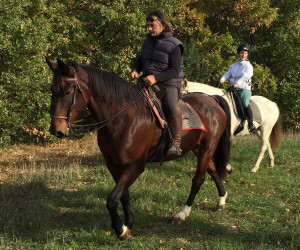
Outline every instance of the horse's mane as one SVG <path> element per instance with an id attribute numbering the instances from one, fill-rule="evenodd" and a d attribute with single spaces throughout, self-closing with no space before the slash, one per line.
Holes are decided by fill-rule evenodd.
<path id="1" fill-rule="evenodd" d="M 105 102 L 109 104 L 117 103 L 121 108 L 127 103 L 132 101 L 136 98 L 140 91 L 137 85 L 131 84 L 119 76 L 114 73 L 102 70 L 97 67 L 93 66 L 89 66 L 84 64 L 79 64 L 75 62 L 68 62 L 68 65 L 73 66 L 74 68 L 78 67 L 82 67 L 87 73 L 89 78 L 90 86 L 92 92 L 97 94 L 99 97 L 104 98 Z"/>

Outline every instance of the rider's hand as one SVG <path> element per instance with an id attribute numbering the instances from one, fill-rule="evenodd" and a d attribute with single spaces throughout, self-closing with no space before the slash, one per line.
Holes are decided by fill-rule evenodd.
<path id="1" fill-rule="evenodd" d="M 220 80 L 220 84 L 223 84 L 225 82 L 222 80 Z"/>
<path id="2" fill-rule="evenodd" d="M 131 82 L 137 79 L 138 77 L 138 75 L 137 70 L 136 72 L 135 70 L 131 72 L 130 75 L 130 80 Z"/>
<path id="3" fill-rule="evenodd" d="M 153 75 L 149 75 L 143 78 L 144 82 L 148 84 L 150 86 L 154 85 L 156 82 L 155 76 Z"/>

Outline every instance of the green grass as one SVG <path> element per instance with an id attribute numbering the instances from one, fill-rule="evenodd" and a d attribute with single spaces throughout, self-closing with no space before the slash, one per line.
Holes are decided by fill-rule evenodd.
<path id="1" fill-rule="evenodd" d="M 257 139 L 250 136 L 241 138 L 233 142 L 232 148 L 231 163 L 236 170 L 225 179 L 225 187 L 228 193 L 227 210 L 216 211 L 217 190 L 213 182 L 208 176 L 193 204 L 192 211 L 186 222 L 180 228 L 172 224 L 173 216 L 181 210 L 188 196 L 195 167 L 194 156 L 190 154 L 180 160 L 166 163 L 162 166 L 155 164 L 148 164 L 145 171 L 131 187 L 131 203 L 135 218 L 135 224 L 131 232 L 132 236 L 128 241 L 122 242 L 117 240 L 112 230 L 109 216 L 105 206 L 106 200 L 114 185 L 113 181 L 104 164 L 104 160 L 98 152 L 95 138 L 91 136 L 78 141 L 67 140 L 55 145 L 38 146 L 16 146 L 4 151 L 0 154 L 0 249 L 6 249 L 144 249 L 293 249 L 300 249 L 300 188 L 300 163 L 299 156 L 300 142 L 298 136 L 285 136 L 280 148 L 275 154 L 275 167 L 270 169 L 266 155 L 257 174 L 250 173 L 258 155 L 259 144 Z"/>

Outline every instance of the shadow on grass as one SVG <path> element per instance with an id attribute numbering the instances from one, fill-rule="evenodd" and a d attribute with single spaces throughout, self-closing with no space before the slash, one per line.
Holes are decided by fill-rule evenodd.
<path id="1" fill-rule="evenodd" d="M 104 204 L 100 205 L 88 200 L 90 196 L 96 197 L 100 194 L 108 194 L 109 190 L 102 190 L 98 188 L 90 188 L 74 192 L 62 190 L 54 190 L 46 186 L 41 182 L 34 182 L 23 185 L 2 184 L 0 187 L 1 198 L 0 202 L 1 206 L 0 211 L 0 232 L 13 241 L 16 235 L 24 240 L 43 242 L 50 237 L 56 238 L 53 232 L 60 234 L 65 231 L 71 231 L 74 233 L 79 233 L 83 231 L 91 231 L 97 228 L 104 231 L 111 231 L 110 219 Z M 159 236 L 163 239 L 175 239 L 181 237 L 191 242 L 205 240 L 224 239 L 228 242 L 236 242 L 236 244 L 246 244 L 249 246 L 258 246 L 262 243 L 277 246 L 277 238 L 282 239 L 287 237 L 277 235 L 269 231 L 263 231 L 256 233 L 246 234 L 240 231 L 234 232 L 226 227 L 221 225 L 204 220 L 195 215 L 191 216 L 181 227 L 177 227 L 171 223 L 172 218 L 156 216 L 150 216 L 145 213 L 138 209 L 134 212 L 137 219 L 132 232 L 134 237 L 150 238 L 154 236 Z M 94 240 L 92 234 L 88 240 Z M 50 236 L 48 232 L 52 232 Z"/>
<path id="2" fill-rule="evenodd" d="M 109 228 L 110 223 L 105 206 L 99 202 L 95 202 L 100 195 L 108 194 L 108 190 L 103 190 L 99 188 L 91 187 L 79 190 L 70 191 L 53 189 L 48 187 L 42 182 L 31 182 L 21 185 L 5 183 L 0 186 L 0 232 L 12 239 L 16 236 L 28 239 L 37 240 L 41 240 L 45 239 L 47 233 L 52 230 L 57 231 L 72 230 L 76 231 L 84 229 L 89 230 L 94 227 Z"/>
<path id="3" fill-rule="evenodd" d="M 111 225 L 110 218 L 105 206 L 106 198 L 113 188 L 113 187 L 104 188 L 97 184 L 74 190 L 57 189 L 47 186 L 42 180 L 21 184 L 16 184 L 4 183 L 0 185 L 0 233 L 9 239 L 13 240 L 16 236 L 21 238 L 25 241 L 45 242 L 49 239 L 58 237 L 54 234 L 62 234 L 66 231 L 79 234 L 84 231 L 91 232 L 96 229 L 102 231 L 111 231 Z M 175 240 L 181 237 L 191 242 L 195 241 L 210 240 L 218 240 L 222 239 L 227 241 L 259 248 L 262 243 L 277 247 L 277 239 L 281 239 L 292 240 L 286 235 L 280 235 L 270 231 L 262 230 L 259 232 L 248 233 L 241 230 L 234 231 L 227 227 L 211 221 L 208 217 L 198 216 L 194 213 L 181 227 L 177 227 L 171 223 L 173 218 L 156 215 L 149 216 L 144 210 L 141 204 L 136 203 L 134 207 L 134 212 L 136 220 L 132 233 L 134 237 L 151 238 L 155 236 L 165 239 L 171 239 Z M 186 161 L 193 160 L 193 156 L 187 156 L 188 159 L 179 159 L 176 164 L 168 163 L 161 167 L 157 164 L 146 165 L 148 167 L 153 168 L 158 171 L 163 171 L 165 175 L 172 175 L 176 171 L 185 172 L 187 180 L 191 182 L 193 171 L 185 169 Z M 83 165 L 90 166 L 92 161 L 98 164 L 105 164 L 104 158 L 98 155 L 87 157 L 68 157 L 68 163 L 75 161 L 79 161 Z M 171 199 L 171 195 L 167 193 L 167 198 L 162 195 L 153 198 L 158 207 L 163 207 L 165 199 Z M 142 199 L 146 194 L 136 189 L 132 198 L 134 200 Z M 92 234 L 82 235 L 86 242 L 94 241 L 96 237 Z M 72 239 L 73 241 L 80 240 L 79 238 Z M 224 217 L 228 216 L 223 210 Z M 46 164 L 42 161 L 37 164 Z M 208 210 L 208 207 L 201 209 Z"/>

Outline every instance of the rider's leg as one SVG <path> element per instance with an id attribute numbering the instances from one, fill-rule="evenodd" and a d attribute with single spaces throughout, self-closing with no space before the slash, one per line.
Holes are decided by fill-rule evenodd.
<path id="1" fill-rule="evenodd" d="M 244 89 L 240 92 L 241 99 L 243 104 L 245 116 L 247 117 L 248 123 L 248 128 L 249 132 L 252 132 L 257 129 L 253 123 L 253 115 L 252 110 L 249 104 L 250 103 L 251 91 L 252 90 Z"/>
<path id="2" fill-rule="evenodd" d="M 171 147 L 167 153 L 167 156 L 174 155 L 180 155 L 181 153 L 180 145 L 181 141 L 182 119 L 182 114 L 180 109 L 178 105 L 178 96 L 179 92 L 177 88 L 172 87 L 168 87 L 168 89 L 165 95 L 162 100 L 162 104 L 164 112 L 166 116 L 172 137 L 172 143 Z"/>
<path id="3" fill-rule="evenodd" d="M 248 121 L 248 128 L 250 133 L 254 131 L 255 129 L 256 131 L 256 128 L 253 122 L 253 115 L 252 110 L 249 104 L 247 107 L 247 108 L 244 109 L 245 113 L 246 117 L 247 115 Z"/>

